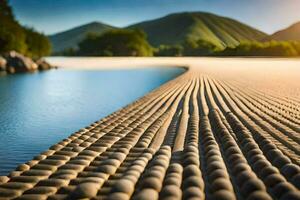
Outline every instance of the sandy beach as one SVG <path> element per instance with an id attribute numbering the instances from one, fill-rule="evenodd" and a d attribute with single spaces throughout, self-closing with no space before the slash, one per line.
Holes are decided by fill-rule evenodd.
<path id="1" fill-rule="evenodd" d="M 133 58 L 129 57 L 111 58 L 87 57 L 83 58 L 79 57 L 51 57 L 47 59 L 53 64 L 59 67 L 67 69 L 75 69 L 96 70 L 94 69 L 108 70 L 129 69 L 147 67 L 180 67 L 185 66 L 202 73 L 212 75 L 219 78 L 224 78 L 229 81 L 235 82 L 244 83 L 246 87 L 254 87 L 264 92 L 287 96 L 300 99 L 300 59 L 272 58 L 204 58 L 179 57 L 149 58 Z"/>

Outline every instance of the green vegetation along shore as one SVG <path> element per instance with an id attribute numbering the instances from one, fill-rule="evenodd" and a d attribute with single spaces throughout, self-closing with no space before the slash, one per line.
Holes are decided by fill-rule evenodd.
<path id="1" fill-rule="evenodd" d="M 152 48 L 146 39 L 146 35 L 143 31 L 135 30 L 119 29 L 121 30 L 112 30 L 105 33 L 101 35 L 90 34 L 84 39 L 79 44 L 79 49 L 77 53 L 78 55 L 89 56 L 152 56 L 153 52 Z"/>
<path id="2" fill-rule="evenodd" d="M 300 38 L 298 37 L 300 28 L 300 23 L 297 23 L 287 29 L 277 32 L 272 35 L 268 35 L 252 27 L 232 19 L 208 13 L 200 12 L 186 12 L 171 14 L 164 17 L 139 23 L 123 28 L 114 27 L 106 24 L 95 22 L 78 27 L 64 32 L 49 36 L 54 48 L 54 55 L 77 56 L 270 56 L 291 57 L 300 56 Z M 127 38 L 123 36 L 126 32 Z"/>
<path id="3" fill-rule="evenodd" d="M 256 41 L 242 41 L 236 46 L 230 46 L 222 48 L 219 47 L 213 43 L 202 39 L 195 41 L 189 40 L 185 41 L 181 44 L 171 45 L 161 45 L 157 47 L 151 46 L 146 38 L 146 34 L 139 30 L 118 29 L 106 32 L 100 35 L 90 34 L 80 42 L 78 50 L 69 49 L 61 53 L 61 55 L 70 56 L 256 56 L 291 57 L 295 57 L 300 56 L 300 41 L 274 41 L 276 40 L 262 42 Z"/>
<path id="4" fill-rule="evenodd" d="M 0 54 L 2 54 L 14 50 L 21 53 L 34 58 L 39 58 L 43 56 L 49 55 L 51 52 L 51 44 L 48 38 L 43 34 L 36 31 L 32 28 L 26 27 L 21 26 L 14 16 L 11 8 L 9 5 L 7 0 L 0 0 L 0 24 L 1 22 L 0 29 Z"/>
<path id="5" fill-rule="evenodd" d="M 9 5 L 7 0 L 1 0 L 0 3 L 0 74 L 24 72 L 32 72 L 38 70 L 44 70 L 54 68 L 41 57 L 45 56 L 50 55 L 51 51 L 51 44 L 47 36 L 41 33 L 36 31 L 32 28 L 26 27 L 21 26 L 14 16 L 11 8 Z"/>

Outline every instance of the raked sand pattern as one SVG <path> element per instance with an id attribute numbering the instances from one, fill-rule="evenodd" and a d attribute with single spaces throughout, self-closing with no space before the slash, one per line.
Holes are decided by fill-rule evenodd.
<path id="1" fill-rule="evenodd" d="M 300 100 L 296 98 L 288 98 L 273 94 L 267 95 L 256 88 L 246 87 L 241 83 L 231 81 L 204 74 L 200 71 L 191 69 L 184 74 L 160 87 L 142 98 L 122 109 L 78 131 L 26 163 L 19 166 L 7 176 L 0 177 L 0 199 L 28 199 L 32 200 L 55 199 L 109 199 L 118 200 L 133 199 L 142 200 L 169 199 L 200 199 L 232 200 L 236 199 L 259 200 L 279 199 L 284 200 L 300 199 Z"/>

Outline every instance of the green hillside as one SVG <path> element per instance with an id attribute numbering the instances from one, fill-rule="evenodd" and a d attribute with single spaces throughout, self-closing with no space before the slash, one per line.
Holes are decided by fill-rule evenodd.
<path id="1" fill-rule="evenodd" d="M 126 27 L 124 28 L 135 28 L 142 29 L 147 34 L 150 44 L 156 47 L 163 44 L 167 45 L 182 44 L 185 40 L 193 41 L 204 40 L 212 43 L 220 48 L 237 46 L 242 41 L 256 41 L 268 37 L 265 33 L 232 19 L 215 15 L 213 14 L 202 12 L 185 12 L 183 13 L 179 13 L 171 14 L 162 18 L 143 22 Z M 85 37 L 87 33 L 101 33 L 116 28 L 109 25 L 95 22 L 84 25 L 59 33 L 49 36 L 51 42 L 53 47 L 53 52 L 60 52 L 66 49 L 72 48 L 76 49 L 79 42 Z"/>
<path id="2" fill-rule="evenodd" d="M 149 42 L 154 46 L 158 46 L 162 44 L 170 45 L 179 44 L 188 39 L 193 41 L 200 40 L 205 40 L 213 43 L 219 47 L 224 47 L 228 46 L 233 47 L 238 45 L 242 41 L 247 41 L 260 40 L 268 35 L 258 30 L 232 19 L 215 15 L 213 14 L 201 12 L 186 12 L 184 13 L 179 13 L 173 14 L 157 19 L 143 22 L 129 26 L 128 28 L 138 28 L 143 30 L 147 33 Z"/>
<path id="3" fill-rule="evenodd" d="M 270 36 L 265 38 L 264 40 L 269 40 L 286 41 L 300 41 L 300 22 L 298 22 L 287 28 L 277 32 Z"/>
<path id="4" fill-rule="evenodd" d="M 97 22 L 93 22 L 88 24 L 77 27 L 72 29 L 49 36 L 49 38 L 52 44 L 53 52 L 58 52 L 71 48 L 77 48 L 77 44 L 89 33 L 98 33 L 100 34 L 106 31 L 113 29 L 115 29 L 115 27 L 101 23 Z"/>

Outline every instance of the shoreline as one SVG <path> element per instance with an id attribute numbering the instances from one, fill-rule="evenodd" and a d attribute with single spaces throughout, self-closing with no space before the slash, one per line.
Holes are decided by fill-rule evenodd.
<path id="1" fill-rule="evenodd" d="M 270 58 L 219 58 L 203 57 L 201 58 L 191 57 L 123 57 L 53 57 L 49 58 L 45 58 L 52 64 L 64 69 L 95 70 L 109 70 L 132 69 L 140 69 L 152 67 L 185 67 L 217 78 L 221 78 L 229 79 L 233 81 L 242 81 L 245 85 L 261 89 L 264 92 L 269 93 L 282 94 L 286 96 L 291 96 L 295 98 L 300 98 L 300 82 L 296 80 L 300 80 L 300 59 Z"/>
<path id="2" fill-rule="evenodd" d="M 85 69 L 108 69 L 110 70 L 128 68 L 155 67 L 181 67 L 183 66 L 196 68 L 202 65 L 209 66 L 219 64 L 219 62 L 231 63 L 248 62 L 248 64 L 252 64 L 263 63 L 271 61 L 280 63 L 281 62 L 286 62 L 290 63 L 295 62 L 300 62 L 300 58 L 285 58 L 257 57 L 253 58 L 243 57 L 187 57 L 61 57 L 46 57 L 44 58 L 52 64 L 62 68 Z M 124 67 L 124 62 L 126 64 Z"/>

